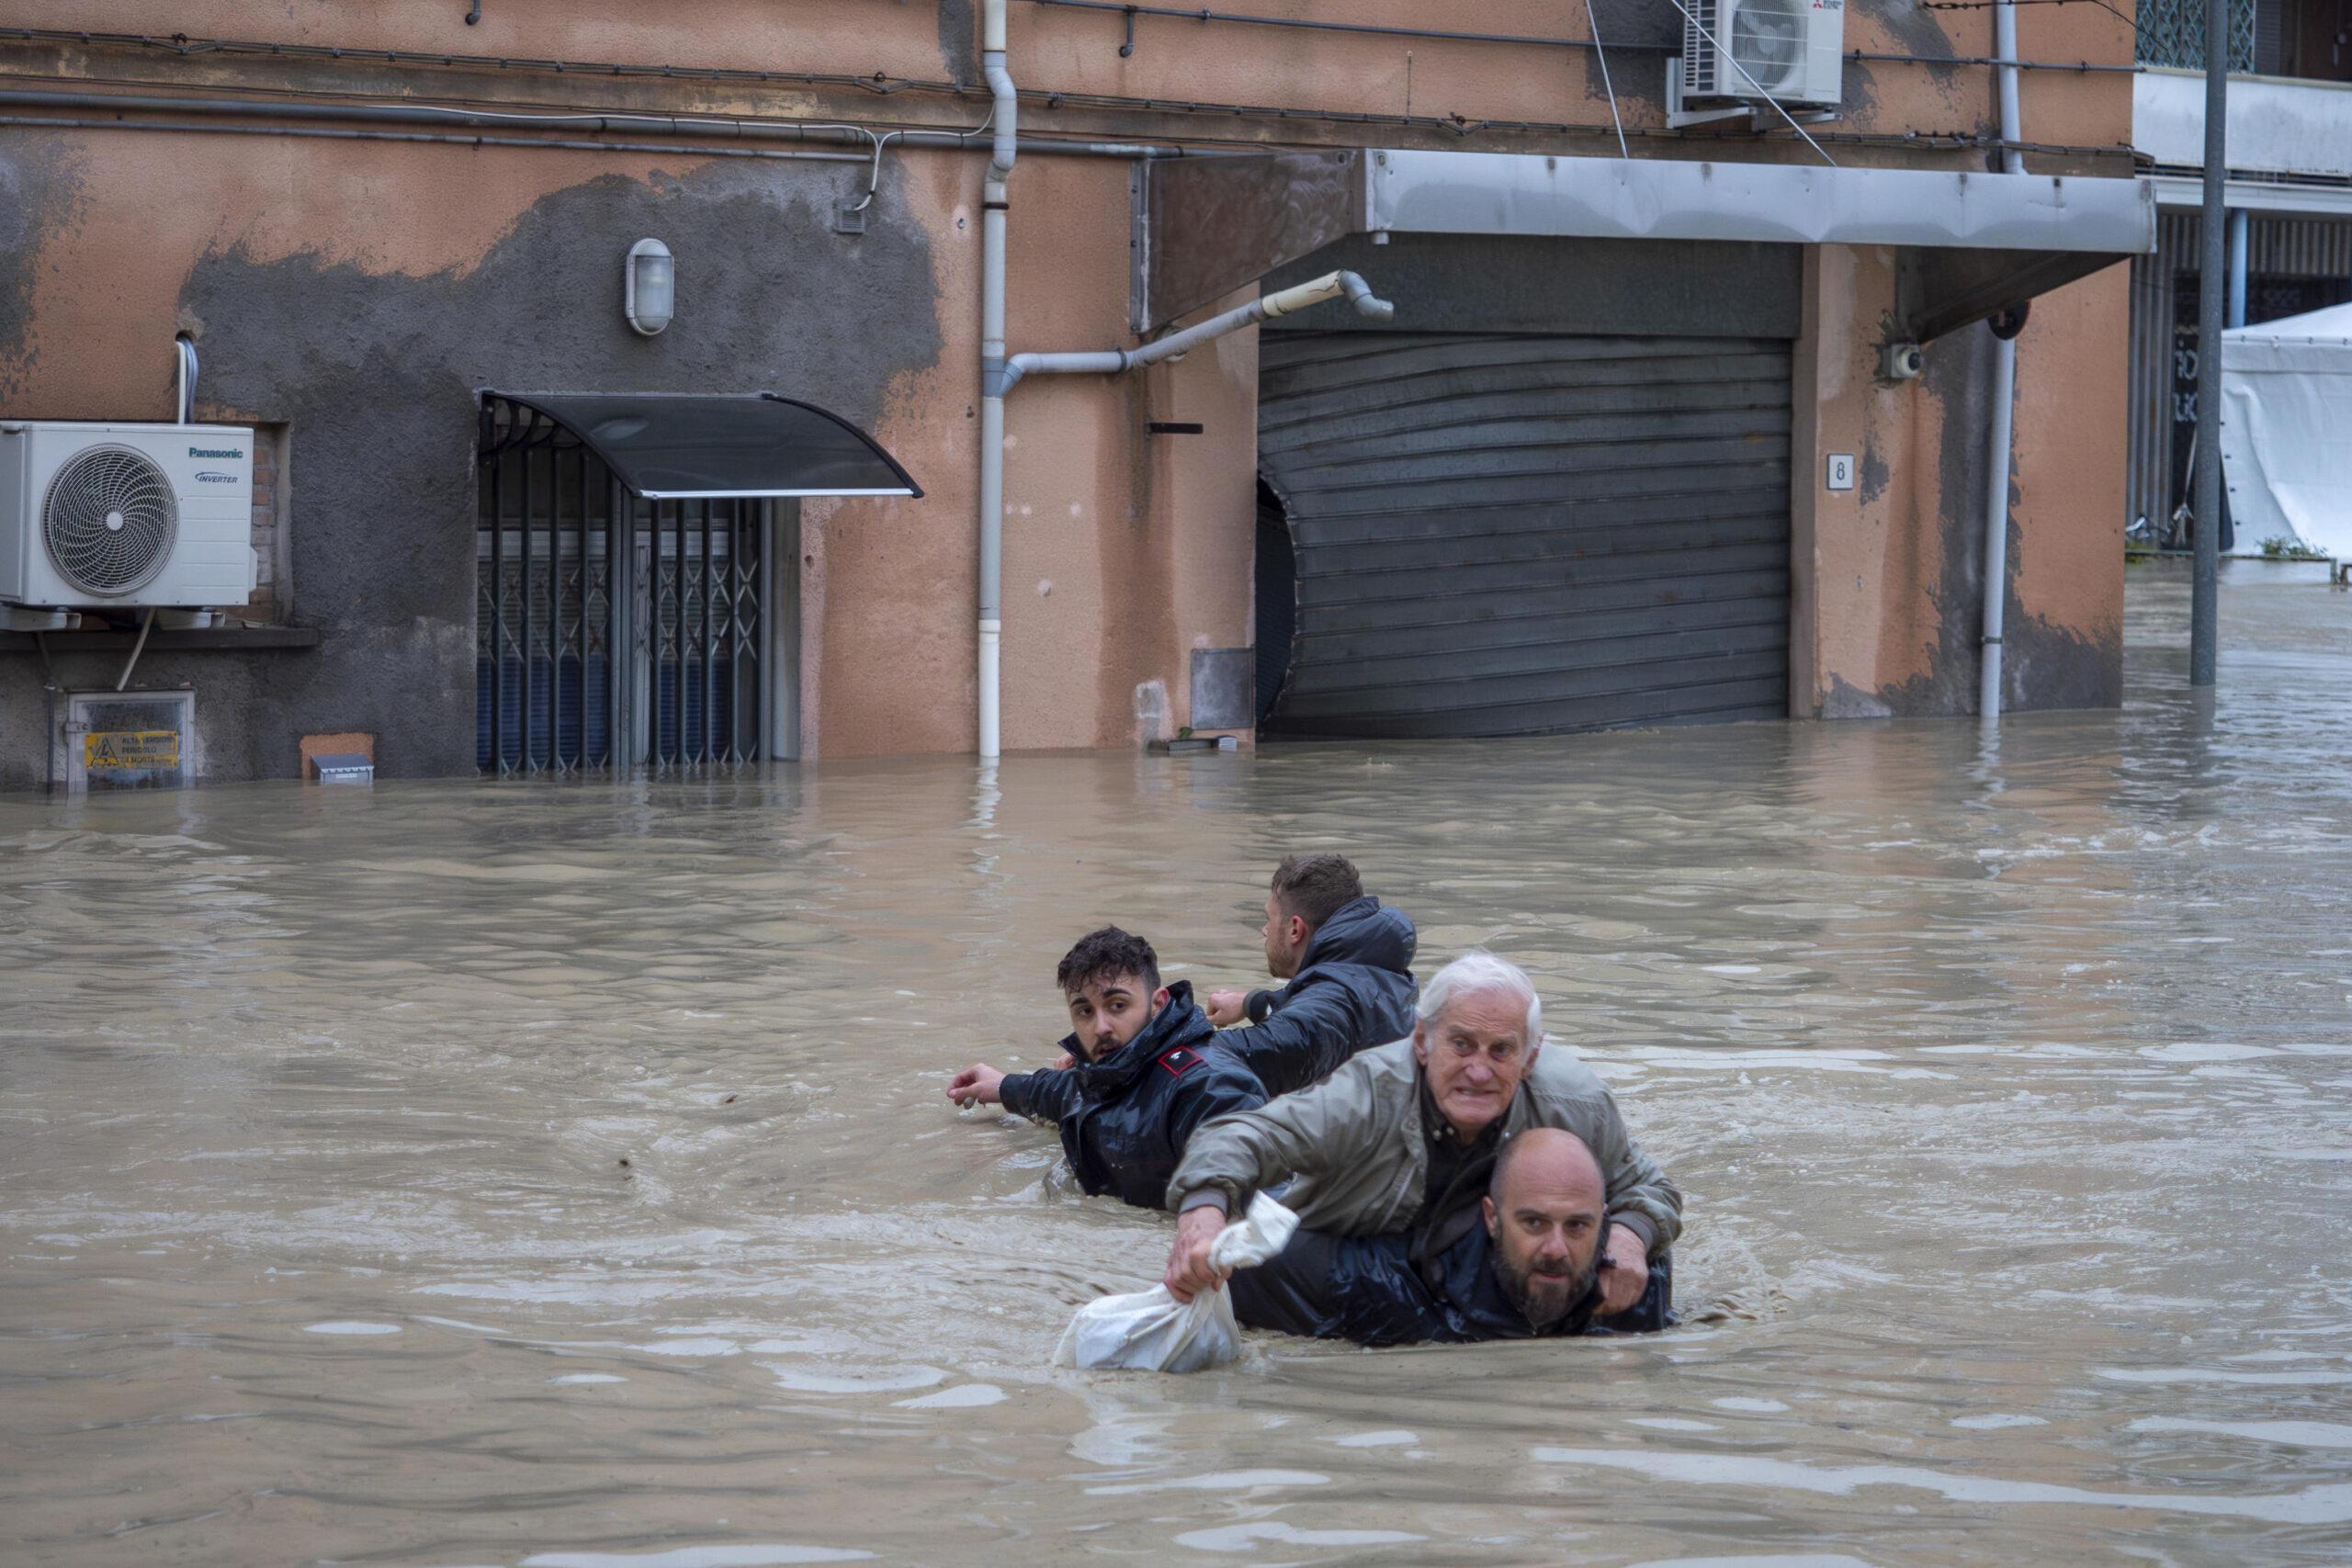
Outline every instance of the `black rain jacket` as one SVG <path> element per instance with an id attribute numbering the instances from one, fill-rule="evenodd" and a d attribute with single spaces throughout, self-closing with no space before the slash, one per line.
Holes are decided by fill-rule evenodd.
<path id="1" fill-rule="evenodd" d="M 1218 1043 L 1218 1034 L 1193 1000 L 1189 981 L 1170 986 L 1170 1000 L 1133 1040 L 1102 1061 L 1086 1062 L 1073 1034 L 1061 1043 L 1077 1061 L 1073 1067 L 1005 1076 L 999 1088 L 1005 1110 L 1057 1130 L 1079 1184 L 1090 1195 L 1112 1194 L 1136 1207 L 1161 1210 L 1176 1166 L 1193 1130 L 1214 1116 L 1261 1107 L 1269 1097 L 1259 1078 Z"/>
<path id="2" fill-rule="evenodd" d="M 1318 927 L 1305 952 L 1299 971 L 1283 988 L 1251 991 L 1244 1006 L 1253 1026 L 1220 1032 L 1219 1040 L 1254 1072 L 1271 1095 L 1285 1094 L 1318 1082 L 1359 1051 L 1393 1042 L 1412 1033 L 1418 988 L 1410 970 L 1417 948 L 1417 931 L 1408 917 L 1365 896 L 1342 906 Z"/>
<path id="3" fill-rule="evenodd" d="M 1368 1346 L 1432 1343 L 1443 1344 L 1578 1335 L 1589 1330 L 1599 1298 L 1599 1284 L 1560 1323 L 1538 1332 L 1505 1294 L 1493 1267 L 1493 1245 L 1485 1228 L 1478 1225 L 1421 1268 L 1410 1259 L 1410 1237 L 1403 1233 L 1350 1237 L 1300 1230 L 1283 1253 L 1261 1267 L 1236 1271 L 1227 1283 L 1239 1324 L 1306 1337 L 1346 1339 Z"/>

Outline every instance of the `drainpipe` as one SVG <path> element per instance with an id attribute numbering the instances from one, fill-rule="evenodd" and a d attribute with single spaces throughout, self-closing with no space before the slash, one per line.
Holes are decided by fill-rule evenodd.
<path id="1" fill-rule="evenodd" d="M 1003 514 L 1003 417 L 1005 337 L 1007 184 L 1016 160 L 1017 94 L 1006 65 L 1006 0 L 983 0 L 983 70 L 992 97 L 993 141 L 983 189 L 982 239 L 983 250 L 978 561 L 977 648 L 978 752 L 982 761 L 1000 756 L 1000 671 L 1001 543 Z"/>
<path id="2" fill-rule="evenodd" d="M 1004 398 L 1024 375 L 1035 373 L 1112 374 L 1176 357 L 1193 346 L 1248 325 L 1344 294 L 1366 315 L 1385 321 L 1394 307 L 1375 298 L 1360 276 L 1340 271 L 1243 306 L 1137 349 L 1007 356 L 1005 336 L 1007 184 L 1017 156 L 1017 95 L 1006 63 L 1006 0 L 983 0 L 981 62 L 992 99 L 993 141 L 982 195 L 982 319 L 977 644 L 978 753 L 984 762 L 1001 756 L 1001 655 Z"/>
<path id="3" fill-rule="evenodd" d="M 2003 644 L 2016 353 L 2014 333 L 1996 332 L 1990 426 L 1989 481 L 1984 545 L 1984 600 L 1980 671 L 1980 716 L 1986 724 L 1999 719 L 2002 704 Z M 1999 122 L 2003 174 L 2018 175 L 2026 171 L 2017 145 L 2022 140 L 2015 15 L 2013 0 L 2000 0 L 1994 8 Z"/>
<path id="4" fill-rule="evenodd" d="M 1199 344 L 1238 330 L 1345 295 L 1360 313 L 1380 321 L 1393 318 L 1394 305 L 1374 296 L 1366 281 L 1354 272 L 1338 271 L 1268 296 L 1133 350 L 1019 354 L 1003 363 L 1002 389 L 1008 392 L 1028 374 L 1119 374 L 1127 370 L 1176 358 Z"/>
<path id="5" fill-rule="evenodd" d="M 999 683 L 998 675 L 1002 493 L 1002 400 L 1029 374 L 1116 374 L 1176 358 L 1195 346 L 1238 330 L 1345 295 L 1362 315 L 1385 321 L 1393 316 L 1394 306 L 1375 297 L 1364 280 L 1353 272 L 1334 272 L 1241 306 L 1136 349 L 1003 355 L 1002 209 L 993 202 L 984 216 L 995 226 L 984 229 L 988 270 L 984 278 L 984 396 L 982 405 L 979 639 L 979 755 L 984 761 L 999 757 Z"/>

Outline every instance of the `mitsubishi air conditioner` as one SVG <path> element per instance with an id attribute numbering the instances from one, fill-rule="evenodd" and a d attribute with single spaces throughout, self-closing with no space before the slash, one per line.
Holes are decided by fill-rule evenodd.
<path id="1" fill-rule="evenodd" d="M 247 428 L 204 424 L 0 422 L 0 604 L 69 609 L 220 606 L 245 604 L 254 587 L 255 563 L 251 543 L 254 432 Z"/>
<path id="2" fill-rule="evenodd" d="M 1683 103 L 1778 102 L 1826 108 L 1841 103 L 1843 0 L 1687 0 L 1682 53 L 1670 83 Z"/>

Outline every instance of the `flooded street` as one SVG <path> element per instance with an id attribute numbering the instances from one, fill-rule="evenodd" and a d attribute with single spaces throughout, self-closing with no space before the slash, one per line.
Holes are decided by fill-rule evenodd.
<path id="1" fill-rule="evenodd" d="M 2186 693 L 2187 572 L 2133 568 L 2125 708 L 2012 718 L 1987 751 L 1973 721 L 1742 726 L 1535 741 L 1283 750 L 1238 757 L 1016 756 L 989 782 L 956 759 L 830 763 L 760 780 L 230 787 L 88 802 L 0 796 L 0 1561 L 27 1563 L 377 1562 L 700 1568 L 828 1562 L 2343 1562 L 2352 1552 L 2352 605 L 2317 569 L 2230 565 L 2219 701 L 2202 709 Z M 1186 1378 L 1054 1371 L 1047 1358 L 1076 1305 L 1158 1278 L 1170 1222 L 1062 1188 L 1050 1134 L 943 1100 L 947 1075 L 975 1057 L 1036 1066 L 1065 1026 L 1051 971 L 1075 934 L 1115 918 L 1196 981 L 1238 984 L 1261 972 L 1257 909 L 1274 860 L 1303 848 L 1340 848 L 1422 928 L 1420 969 L 1484 942 L 1535 972 L 1554 1043 L 1583 1053 L 1689 1197 L 1676 1288 L 1691 1325 L 1655 1338 L 1371 1353 L 1256 1335 L 1238 1367 Z"/>

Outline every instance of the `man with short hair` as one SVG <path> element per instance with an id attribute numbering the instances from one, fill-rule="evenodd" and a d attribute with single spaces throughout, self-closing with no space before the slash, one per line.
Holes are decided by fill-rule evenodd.
<path id="1" fill-rule="evenodd" d="M 1340 1236 L 1408 1233 L 1410 1256 L 1418 1264 L 1440 1258 L 1474 1225 L 1500 1143 L 1533 1126 L 1574 1132 L 1592 1153 L 1604 1176 L 1608 1222 L 1601 1314 L 1623 1313 L 1643 1302 L 1653 1259 L 1664 1254 L 1679 1232 L 1681 1195 L 1631 1137 L 1606 1087 L 1566 1052 L 1543 1052 L 1540 1001 L 1524 970 L 1476 949 L 1441 969 L 1422 991 L 1412 1038 L 1360 1053 L 1317 1087 L 1212 1122 L 1195 1133 L 1170 1186 L 1167 1201 L 1181 1216 L 1164 1281 L 1180 1301 L 1219 1283 L 1207 1249 L 1227 1215 L 1243 1213 L 1253 1192 L 1291 1179 L 1284 1201 L 1299 1213 L 1302 1228 Z"/>
<path id="2" fill-rule="evenodd" d="M 1610 1265 L 1601 1253 L 1606 1185 L 1590 1150 L 1573 1133 L 1538 1126 L 1502 1144 L 1476 1224 L 1425 1266 L 1415 1264 L 1406 1233 L 1340 1238 L 1302 1229 L 1280 1255 L 1261 1267 L 1236 1271 L 1229 1282 L 1236 1318 L 1244 1325 L 1373 1345 L 1453 1343 L 1582 1334 L 1591 1325 Z"/>
<path id="3" fill-rule="evenodd" d="M 1303 1089 L 1324 1078 L 1357 1051 L 1403 1038 L 1412 1028 L 1415 986 L 1410 969 L 1418 942 L 1412 920 L 1364 894 L 1358 871 L 1345 856 L 1325 852 L 1286 855 L 1272 876 L 1261 932 L 1269 974 L 1288 984 L 1275 989 L 1212 991 L 1205 1010 L 1227 1048 L 1245 1062 L 1274 1096 Z M 1234 1029 L 1246 1016 L 1252 1027 Z"/>
<path id="4" fill-rule="evenodd" d="M 1216 1043 L 1216 1032 L 1193 1000 L 1188 981 L 1162 987 L 1155 953 L 1148 942 L 1111 926 L 1083 936 L 1060 962 L 1057 974 L 1074 1029 L 1062 1043 L 1076 1063 L 1068 1068 L 1007 1075 L 978 1062 L 956 1076 L 945 1092 L 959 1107 L 989 1102 L 1057 1131 L 1079 1184 L 1089 1195 L 1113 1194 L 1137 1207 L 1160 1209 L 1170 1179 L 1193 1130 L 1214 1116 L 1257 1108 L 1268 1099 L 1263 1086 Z"/>

